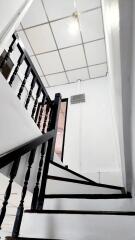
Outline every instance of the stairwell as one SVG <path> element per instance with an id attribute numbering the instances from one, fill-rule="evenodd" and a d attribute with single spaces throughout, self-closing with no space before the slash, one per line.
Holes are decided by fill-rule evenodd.
<path id="1" fill-rule="evenodd" d="M 12 86 L 19 67 L 25 59 L 28 65 L 24 77 L 24 79 L 20 86 L 18 97 L 20 101 L 27 82 L 28 70 L 32 72 L 33 76 L 25 101 L 24 108 L 27 108 L 32 97 L 33 85 L 33 79 L 38 85 L 35 97 L 33 97 L 33 106 L 29 111 L 30 115 L 39 129 L 41 134 L 24 143 L 0 156 L 0 166 L 2 174 L 3 172 L 3 167 L 6 167 L 13 162 L 13 164 L 8 171 L 9 182 L 7 186 L 0 216 L 1 228 L 4 223 L 4 219 L 9 210 L 11 198 L 13 203 L 14 199 L 12 195 L 12 191 L 14 187 L 14 180 L 21 185 L 20 190 L 21 195 L 19 201 L 19 206 L 15 210 L 16 214 L 12 232 L 8 237 L 6 232 L 3 237 L 8 240 L 13 239 L 91 239 L 95 240 L 102 239 L 110 240 L 114 239 L 132 240 L 135 236 L 134 226 L 135 214 L 135 202 L 131 195 L 122 187 L 98 183 L 68 168 L 62 163 L 55 161 L 54 154 L 54 150 L 56 138 L 57 124 L 61 99 L 60 94 L 56 94 L 54 101 L 51 101 L 39 78 L 33 65 L 29 59 L 28 54 L 24 51 L 20 40 L 13 35 L 13 41 L 6 55 L 1 63 L 1 69 L 5 65 L 9 56 L 13 51 L 12 46 L 16 41 L 21 53 L 17 64 L 13 71 L 6 84 Z M 15 177 L 23 171 L 21 182 Z M 23 164 L 25 154 L 28 154 L 25 164 Z M 42 91 L 42 100 L 38 99 Z M 26 201 L 30 201 L 29 207 Z"/>

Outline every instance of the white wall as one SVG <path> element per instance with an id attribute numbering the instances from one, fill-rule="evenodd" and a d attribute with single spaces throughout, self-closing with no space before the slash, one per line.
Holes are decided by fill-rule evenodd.
<path id="1" fill-rule="evenodd" d="M 1 33 L 0 35 L 2 35 L 2 34 L 9 24 L 10 23 L 12 22 L 18 11 L 26 1 L 24 0 L 14 0 L 10 1 L 6 0 L 1 0 L 0 5 L 0 33 Z"/>
<path id="2" fill-rule="evenodd" d="M 128 191 L 132 192 L 134 195 L 135 189 L 135 138 L 135 87 L 135 49 L 134 45 L 135 39 L 135 2 L 132 0 L 111 0 L 113 1 L 102 0 L 103 5 L 106 35 L 108 55 L 109 69 L 111 82 L 112 96 L 114 108 L 114 115 L 116 120 L 121 154 L 123 174 L 125 171 L 125 181 L 124 185 L 126 186 Z"/>
<path id="3" fill-rule="evenodd" d="M 131 0 L 127 1 L 124 1 L 120 0 L 121 25 L 121 59 L 123 59 L 122 63 L 123 63 L 122 67 L 123 81 L 123 96 L 124 128 L 125 153 L 127 168 L 127 172 L 128 184 L 134 195 L 135 195 L 135 44 L 134 46 L 135 38 L 135 1 Z"/>
<path id="4" fill-rule="evenodd" d="M 108 65 L 110 84 L 110 92 L 112 108 L 113 117 L 114 125 L 114 130 L 117 143 L 119 147 L 119 148 L 121 159 L 122 172 L 124 185 L 126 188 L 126 184 L 125 163 L 124 147 L 123 126 L 123 118 L 122 97 L 122 87 L 121 68 L 120 47 L 120 29 L 119 18 L 120 20 L 119 11 L 119 0 L 114 0 L 110 1 L 106 0 L 102 0 L 103 15 L 105 31 L 105 37 L 107 52 Z"/>
<path id="5" fill-rule="evenodd" d="M 132 146 L 131 144 L 132 160 L 132 166 L 131 164 L 132 170 L 132 189 L 134 196 L 135 194 L 135 44 L 134 46 L 135 38 L 135 3 L 133 0 L 132 5 L 132 24 L 132 47 L 131 51 L 132 53 L 131 58 L 132 56 L 131 73 L 131 82 L 128 82 L 128 84 L 131 84 L 130 91 L 131 89 L 131 96 L 130 100 L 131 108 L 131 125 L 130 132 L 131 140 Z"/>
<path id="6" fill-rule="evenodd" d="M 0 75 L 0 110 L 1 108 L 0 117 L 0 133 L 1 137 L 0 146 L 0 155 L 1 155 L 15 148 L 16 147 L 21 145 L 41 135 L 41 132 L 35 123 L 30 114 L 24 107 L 24 103 L 18 99 L 14 91 L 9 85 L 1 74 Z M 21 185 L 23 184 L 27 168 L 29 154 L 25 154 L 21 159 L 21 160 L 18 172 L 15 181 Z M 40 149 L 39 147 L 36 155 L 35 162 L 35 163 L 32 170 L 31 180 L 29 186 L 29 190 L 31 191 L 33 190 L 36 179 L 37 171 L 40 158 Z M 4 168 L 0 169 L 0 171 L 6 175 L 7 176 L 9 176 L 12 163 Z"/>
<path id="7" fill-rule="evenodd" d="M 4 78 L 2 74 L 0 74 L 0 129 L 0 134 L 1 138 L 0 145 L 0 155 L 1 155 L 27 142 L 41 135 L 41 132 L 31 117 L 31 109 L 29 106 L 29 111 L 25 109 L 24 104 L 24 97 L 26 96 L 22 96 L 22 100 L 20 101 L 16 95 L 17 95 L 16 89 L 13 87 L 12 89 Z M 37 149 L 37 150 L 35 158 L 34 163 L 31 170 L 31 175 L 28 189 L 32 192 L 35 186 L 37 173 L 39 165 L 39 163 L 41 155 L 41 152 L 40 145 Z M 21 185 L 23 184 L 28 164 L 28 161 L 29 153 L 22 156 L 19 167 L 17 175 L 15 181 Z M 4 168 L 0 169 L 0 171 L 9 177 L 10 172 L 12 163 L 9 167 L 9 165 Z M 57 159 L 57 157 L 55 154 L 54 158 Z M 15 85 L 17 86 L 17 81 Z M 16 81 L 18 80 L 19 81 L 17 77 Z"/>
<path id="8" fill-rule="evenodd" d="M 69 101 L 67 117 L 67 124 L 65 140 L 64 163 L 74 170 L 84 174 L 98 181 L 99 179 L 99 171 L 100 173 L 100 182 L 104 182 L 112 184 L 122 185 L 121 172 L 121 163 L 119 151 L 119 147 L 116 139 L 113 120 L 112 115 L 111 103 L 109 93 L 109 78 L 101 78 L 78 83 L 74 83 L 72 84 L 49 88 L 47 89 L 49 94 L 53 99 L 55 92 L 60 92 L 63 98 L 69 98 Z M 86 97 L 86 102 L 84 103 L 73 105 L 70 104 L 70 96 L 78 93 L 85 93 Z"/>
<path id="9" fill-rule="evenodd" d="M 132 133 L 132 129 L 131 125 L 132 119 L 132 111 L 134 107 L 132 104 L 132 86 L 133 86 L 130 80 L 132 60 L 132 30 L 133 32 L 132 25 L 132 19 L 133 1 L 131 0 L 128 1 L 124 0 L 120 0 L 119 3 L 120 26 L 120 49 L 121 63 L 121 67 L 122 89 L 122 96 L 123 118 L 123 128 L 124 150 L 125 159 L 126 173 L 126 183 L 128 191 L 132 192 L 132 167 L 133 169 L 132 162 L 132 141 L 131 137 Z"/>
<path id="10" fill-rule="evenodd" d="M 28 10 L 33 0 L 14 0 L 10 1 L 6 0 L 1 0 L 0 3 L 0 53 L 2 52 L 5 47 L 5 45 L 8 41 L 14 32 L 16 30 L 22 19 Z"/>
<path id="11" fill-rule="evenodd" d="M 0 147 L 0 154 L 2 154 L 28 141 L 41 135 L 40 131 L 33 120 L 31 118 L 27 111 L 16 96 L 15 95 L 12 88 L 10 87 L 2 75 L 0 73 L 0 107 L 1 111 L 0 116 L 0 132 L 1 136 Z"/>

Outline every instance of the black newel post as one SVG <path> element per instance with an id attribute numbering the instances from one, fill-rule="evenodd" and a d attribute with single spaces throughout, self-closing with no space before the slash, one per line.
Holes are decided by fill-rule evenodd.
<path id="1" fill-rule="evenodd" d="M 49 119 L 48 127 L 48 131 L 55 129 L 54 137 L 48 141 L 48 143 L 45 160 L 42 177 L 40 191 L 38 200 L 37 209 L 40 210 L 43 208 L 45 192 L 47 179 L 48 172 L 49 168 L 49 164 L 50 160 L 53 161 L 54 154 L 55 148 L 56 137 L 57 131 L 58 120 L 60 107 L 61 100 L 61 96 L 60 94 L 56 94 L 55 97 L 54 103 L 53 103 Z"/>

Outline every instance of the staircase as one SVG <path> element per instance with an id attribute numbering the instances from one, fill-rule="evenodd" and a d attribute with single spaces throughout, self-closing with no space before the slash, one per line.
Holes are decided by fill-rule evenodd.
<path id="1" fill-rule="evenodd" d="M 104 236 L 104 239 L 119 239 L 118 236 L 122 239 L 134 239 L 131 232 L 134 232 L 134 228 L 135 212 L 132 210 L 135 209 L 135 200 L 131 198 L 131 195 L 124 193 L 124 188 L 97 183 L 67 168 L 63 165 L 50 161 L 49 170 L 47 177 L 47 183 L 44 198 L 44 204 L 42 209 L 25 209 L 21 225 L 19 237 L 6 237 L 6 239 L 59 239 L 102 239 Z M 98 232 L 95 230 L 98 229 Z"/>
<path id="2" fill-rule="evenodd" d="M 56 138 L 59 112 L 61 101 L 61 94 L 56 94 L 54 101 L 51 101 L 31 61 L 20 40 L 13 34 L 13 40 L 8 50 L 2 57 L 0 64 L 2 74 L 7 66 L 10 56 L 16 47 L 19 49 L 20 53 L 17 63 L 7 81 L 12 88 L 20 67 L 24 60 L 27 65 L 23 80 L 20 85 L 17 95 L 18 99 L 22 102 L 22 96 L 25 90 L 27 90 L 26 98 L 23 98 L 24 103 L 24 107 L 33 120 L 41 132 L 41 135 L 15 148 L 0 156 L 0 167 L 1 171 L 10 164 L 9 182 L 5 192 L 5 194 L 0 215 L 0 222 L 1 228 L 8 209 L 8 203 L 11 196 L 13 183 L 16 178 L 20 165 L 24 175 L 24 179 L 22 185 L 22 191 L 18 208 L 17 207 L 15 219 L 13 226 L 12 236 L 6 236 L 6 240 L 15 239 L 88 239 L 96 240 L 100 239 L 109 240 L 118 239 L 127 240 L 131 240 L 135 239 L 134 223 L 135 221 L 135 201 L 131 196 L 131 194 L 126 192 L 122 187 L 98 183 L 66 167 L 63 163 L 54 162 L 54 155 Z M 32 196 L 31 207 L 27 210 L 24 205 L 28 192 L 27 193 L 31 177 L 33 184 L 31 188 Z M 34 180 L 31 176 L 32 168 L 36 162 L 35 175 Z M 22 165 L 25 153 L 28 157 L 27 165 Z M 29 74 L 32 74 L 31 82 L 27 86 Z M 37 150 L 39 152 L 38 159 L 36 156 Z M 36 94 L 33 95 L 36 84 Z M 30 101 L 33 105 L 30 108 Z"/>

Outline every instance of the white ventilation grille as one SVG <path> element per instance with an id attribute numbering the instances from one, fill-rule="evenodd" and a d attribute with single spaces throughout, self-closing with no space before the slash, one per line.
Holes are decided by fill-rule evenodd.
<path id="1" fill-rule="evenodd" d="M 77 94 L 79 95 L 75 95 L 71 96 L 71 100 L 70 98 L 71 101 L 71 104 L 76 104 L 85 102 L 85 94 Z"/>

